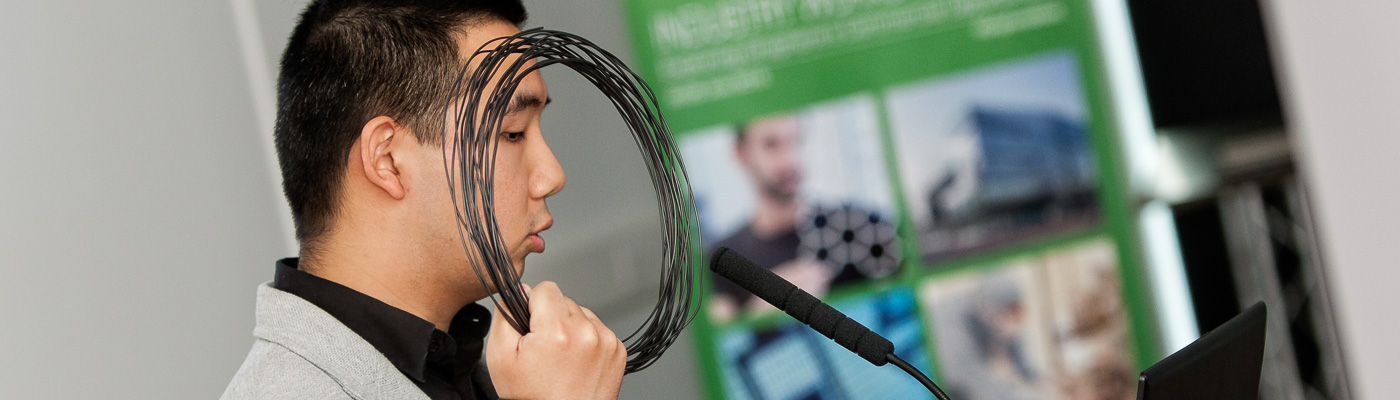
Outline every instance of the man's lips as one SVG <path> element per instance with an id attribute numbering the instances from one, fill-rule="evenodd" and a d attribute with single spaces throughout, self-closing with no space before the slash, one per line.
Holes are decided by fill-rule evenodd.
<path id="1" fill-rule="evenodd" d="M 545 240 L 538 234 L 552 227 L 553 222 L 552 218 L 545 220 L 545 223 L 535 230 L 526 238 L 534 252 L 538 252 L 542 253 L 546 247 Z"/>
<path id="2" fill-rule="evenodd" d="M 542 253 L 545 249 L 545 242 L 543 238 L 537 234 L 532 234 L 527 236 L 527 240 L 531 247 L 533 252 Z"/>

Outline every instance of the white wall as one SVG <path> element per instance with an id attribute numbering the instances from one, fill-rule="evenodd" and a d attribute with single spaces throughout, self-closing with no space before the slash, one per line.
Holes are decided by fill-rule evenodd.
<path id="1" fill-rule="evenodd" d="M 0 16 L 0 238 L 0 399 L 144 399 L 217 398 L 250 347 L 254 285 L 271 277 L 274 259 L 288 252 L 279 220 L 280 198 L 267 172 L 228 2 L 171 0 L 9 2 Z"/>
<path id="2" fill-rule="evenodd" d="M 1400 189 L 1396 176 L 1400 171 L 1400 130 L 1395 127 L 1400 112 L 1400 23 L 1400 2 L 1382 0 L 1314 1 L 1309 0 L 1273 0 L 1265 2 L 1285 99 L 1285 112 L 1297 140 L 1296 153 L 1312 190 L 1324 254 L 1343 324 L 1343 338 L 1358 399 L 1389 399 L 1400 393 L 1400 380 L 1395 379 L 1396 363 L 1400 356 L 1400 320 L 1394 312 L 1400 304 L 1400 273 L 1394 253 L 1400 243 L 1400 213 L 1396 207 Z"/>

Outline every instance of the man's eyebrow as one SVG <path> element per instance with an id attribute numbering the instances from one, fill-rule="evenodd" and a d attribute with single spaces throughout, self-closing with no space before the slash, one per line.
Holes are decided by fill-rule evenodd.
<path id="1" fill-rule="evenodd" d="M 542 108 L 552 102 L 552 98 L 543 98 L 536 93 L 526 92 L 518 92 L 508 103 L 506 115 L 510 115 L 517 114 L 531 108 Z"/>

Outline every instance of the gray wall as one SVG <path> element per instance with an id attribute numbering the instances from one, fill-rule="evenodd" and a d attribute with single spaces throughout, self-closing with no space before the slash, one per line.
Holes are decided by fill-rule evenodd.
<path id="1" fill-rule="evenodd" d="M 266 164 L 228 2 L 137 0 L 133 1 L 9 2 L 0 20 L 0 118 L 0 248 L 0 397 L 11 399 L 168 399 L 217 397 L 250 347 L 254 285 L 271 277 L 273 259 L 288 253 L 279 219 L 283 208 Z"/>
<path id="2" fill-rule="evenodd" d="M 214 398 L 221 392 L 251 344 L 253 287 L 271 278 L 272 260 L 293 253 L 286 215 L 271 162 L 269 139 L 275 61 L 303 1 L 257 0 L 202 2 L 148 0 L 125 2 L 20 3 L 0 16 L 0 94 L 0 114 L 7 122 L 0 150 L 3 189 L 0 207 L 0 397 L 28 399 L 113 398 Z M 650 308 L 659 233 L 652 193 L 640 158 L 622 124 L 598 92 L 566 70 L 546 72 L 557 103 L 544 118 L 550 141 L 569 174 L 569 187 L 550 204 L 559 222 L 549 234 L 551 252 L 532 258 L 527 281 L 554 280 L 621 332 L 637 326 Z M 577 32 L 630 58 L 615 2 L 600 4 L 531 4 L 532 24 Z M 693 398 L 698 389 L 688 337 L 654 367 L 625 381 L 623 398 Z"/>
<path id="3" fill-rule="evenodd" d="M 1358 399 L 1393 399 L 1400 390 L 1400 380 L 1395 379 L 1396 362 L 1400 359 L 1400 321 L 1395 312 L 1400 303 L 1400 274 L 1395 255 L 1400 237 L 1400 213 L 1395 206 L 1400 197 L 1400 156 L 1400 132 L 1395 121 L 1400 112 L 1400 28 L 1400 2 L 1385 0 L 1312 1 L 1306 0 L 1272 0 L 1264 2 L 1274 40 L 1289 123 L 1297 138 L 1295 150 L 1312 190 L 1325 258 L 1342 320 L 1343 336 Z"/>

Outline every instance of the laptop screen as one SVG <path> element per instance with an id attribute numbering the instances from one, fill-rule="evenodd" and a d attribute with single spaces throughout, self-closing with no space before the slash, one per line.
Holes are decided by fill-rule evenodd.
<path id="1" fill-rule="evenodd" d="M 1226 399 L 1257 400 L 1265 339 L 1266 306 L 1260 301 L 1244 312 L 1204 335 L 1194 342 L 1143 371 L 1139 378 L 1138 400 L 1200 399 Z"/>

